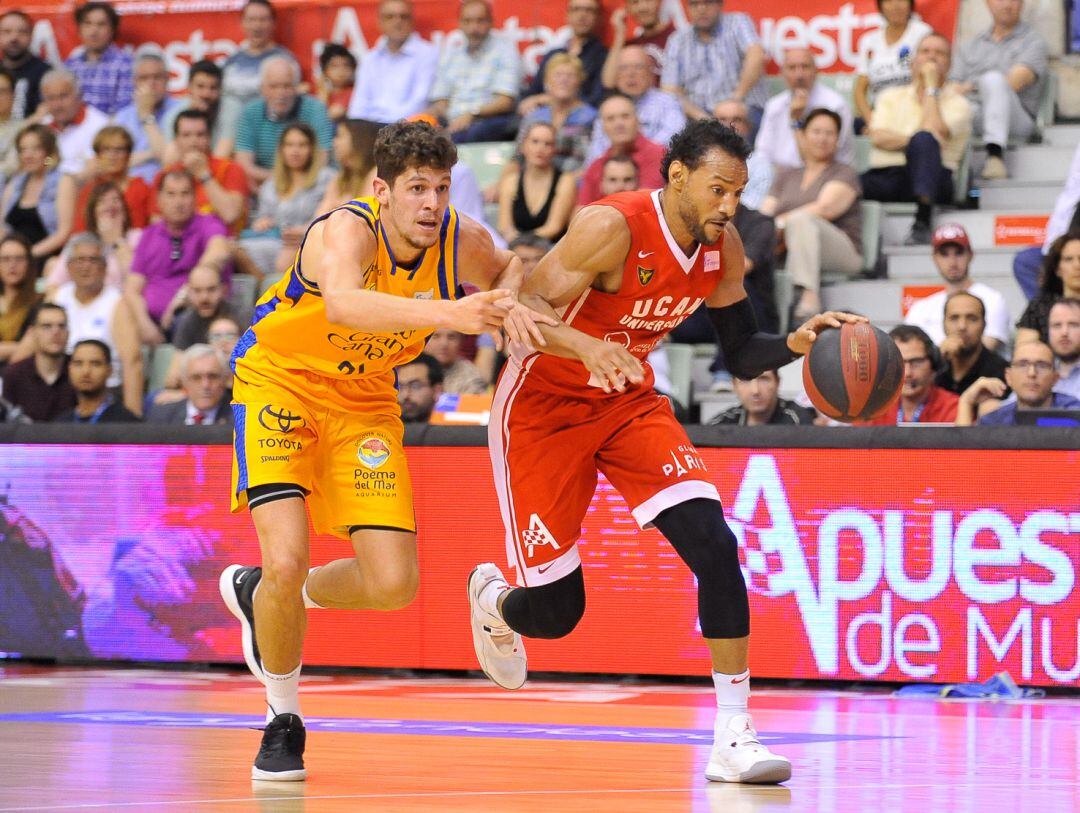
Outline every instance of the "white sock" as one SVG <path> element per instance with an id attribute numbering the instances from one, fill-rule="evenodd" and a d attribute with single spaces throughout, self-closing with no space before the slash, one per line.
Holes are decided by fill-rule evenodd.
<path id="1" fill-rule="evenodd" d="M 302 596 L 305 609 L 311 609 L 315 608 L 322 609 L 323 607 L 310 598 L 307 587 L 307 580 L 306 578 L 302 588 Z M 321 568 L 319 567 L 314 567 L 309 569 L 308 579 L 315 572 Z"/>
<path id="2" fill-rule="evenodd" d="M 266 680 L 267 712 L 266 723 L 271 722 L 275 716 L 286 713 L 290 713 L 301 717 L 298 693 L 299 678 L 302 666 L 298 665 L 294 670 L 285 675 L 272 674 L 264 669 L 264 673 Z"/>
<path id="3" fill-rule="evenodd" d="M 488 583 L 481 592 L 478 597 L 478 601 L 480 608 L 490 615 L 492 619 L 497 621 L 496 626 L 507 626 L 504 618 L 498 607 L 499 600 L 503 593 L 512 588 L 502 583 L 493 581 Z"/>
<path id="4" fill-rule="evenodd" d="M 749 669 L 737 675 L 731 675 L 713 672 L 713 679 L 717 700 L 717 708 L 716 725 L 718 729 L 726 726 L 731 717 L 740 714 L 747 714 L 750 692 Z"/>

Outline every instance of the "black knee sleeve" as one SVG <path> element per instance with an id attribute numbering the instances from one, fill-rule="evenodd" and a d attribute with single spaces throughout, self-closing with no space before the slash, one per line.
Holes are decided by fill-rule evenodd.
<path id="1" fill-rule="evenodd" d="M 572 632 L 584 614 L 586 601 L 582 570 L 580 566 L 570 574 L 550 584 L 534 587 L 513 589 L 502 603 L 502 614 L 508 625 L 524 637 L 551 639 L 561 638 Z"/>
<path id="2" fill-rule="evenodd" d="M 749 607 L 746 589 L 739 563 L 737 540 L 724 519 L 722 505 L 715 500 L 693 499 L 663 511 L 653 521 L 698 579 L 699 615 L 703 637 L 721 639 L 741 638 L 749 635 Z"/>
<path id="3" fill-rule="evenodd" d="M 247 489 L 248 506 L 249 510 L 268 503 L 284 499 L 297 498 L 304 500 L 308 492 L 297 484 L 287 483 L 276 483 L 254 486 Z"/>

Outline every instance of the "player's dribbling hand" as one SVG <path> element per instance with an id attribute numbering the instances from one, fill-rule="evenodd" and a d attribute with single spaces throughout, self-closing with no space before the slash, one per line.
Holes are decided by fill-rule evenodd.
<path id="1" fill-rule="evenodd" d="M 644 369 L 640 361 L 622 346 L 609 341 L 593 340 L 587 344 L 585 349 L 579 353 L 579 358 L 591 374 L 590 384 L 597 384 L 607 393 L 614 391 L 625 392 L 628 383 L 638 385 L 644 381 Z"/>
<path id="2" fill-rule="evenodd" d="M 504 303 L 499 305 L 499 301 L 513 296 L 513 292 L 507 289 L 496 289 L 472 294 L 450 303 L 451 317 L 449 327 L 465 334 L 478 334 L 502 328 L 509 311 Z"/>
<path id="3" fill-rule="evenodd" d="M 843 312 L 828 311 L 812 317 L 799 327 L 788 334 L 787 343 L 792 352 L 804 355 L 808 353 L 818 334 L 824 330 L 832 328 L 840 328 L 844 322 L 855 324 L 869 320 L 865 317 Z"/>

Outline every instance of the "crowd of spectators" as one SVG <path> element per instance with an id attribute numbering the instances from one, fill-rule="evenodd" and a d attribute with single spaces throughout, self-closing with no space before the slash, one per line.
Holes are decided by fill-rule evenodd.
<path id="1" fill-rule="evenodd" d="M 244 330 L 257 292 L 288 268 L 312 218 L 372 190 L 374 139 L 380 127 L 403 118 L 430 121 L 458 143 L 511 141 L 513 156 L 484 190 L 465 161 L 453 168 L 452 203 L 482 223 L 530 269 L 563 234 L 577 209 L 613 192 L 662 186 L 660 166 L 668 141 L 688 120 L 714 115 L 752 144 L 748 182 L 735 221 L 745 246 L 747 288 L 761 325 L 773 331 L 820 311 L 822 274 L 862 274 L 875 258 L 863 256 L 861 201 L 905 201 L 917 205 L 908 244 L 926 245 L 945 289 L 917 303 L 892 335 L 906 360 L 903 397 L 880 422 L 1003 422 L 1019 409 L 1072 404 L 1080 388 L 1080 149 L 1043 245 L 1018 254 L 1015 273 L 1031 302 L 1014 325 L 1001 293 L 971 277 L 979 267 L 966 232 L 954 224 L 934 225 L 935 210 L 957 198 L 958 171 L 978 135 L 982 179 L 1005 178 L 1004 148 L 1031 133 L 1049 70 L 1046 42 L 1020 18 L 1021 0 L 987 0 L 993 25 L 957 47 L 918 18 L 912 0 L 876 0 L 883 25 L 862 39 L 854 93 L 848 98 L 820 80 L 813 49 L 793 46 L 776 55 L 783 87 L 770 97 L 764 73 L 769 59 L 750 16 L 725 10 L 722 0 L 686 0 L 686 27 L 677 28 L 661 14 L 661 0 L 629 0 L 606 18 L 599 0 L 567 0 L 564 37 L 529 69 L 516 46 L 496 30 L 488 0 L 461 0 L 457 22 L 461 35 L 437 47 L 416 30 L 411 0 L 380 0 L 376 15 L 380 38 L 362 59 L 341 44 L 326 43 L 307 80 L 295 55 L 277 41 L 277 15 L 270 0 L 247 0 L 239 15 L 245 39 L 226 60 L 193 62 L 184 94 L 170 95 L 167 56 L 154 43 L 117 42 L 122 20 L 110 3 L 93 0 L 75 8 L 79 46 L 59 65 L 31 54 L 32 18 L 12 8 L 0 13 L 0 353 L 6 411 L 35 420 L 133 420 L 193 424 L 228 422 L 229 353 Z M 488 393 L 502 361 L 491 340 L 437 331 L 420 359 L 400 371 L 399 390 L 406 419 L 426 420 L 441 396 Z M 779 398 L 779 375 L 772 370 L 752 381 L 731 381 L 718 354 L 713 364 L 715 390 L 732 388 L 738 403 L 714 421 L 746 425 L 821 422 L 811 408 Z M 772 279 L 781 266 L 795 287 L 790 312 L 779 314 Z M 675 341 L 713 341 L 712 327 L 698 318 L 682 325 Z M 149 386 L 153 348 L 174 349 L 166 373 Z M 869 156 L 857 158 L 856 135 L 869 140 Z"/>

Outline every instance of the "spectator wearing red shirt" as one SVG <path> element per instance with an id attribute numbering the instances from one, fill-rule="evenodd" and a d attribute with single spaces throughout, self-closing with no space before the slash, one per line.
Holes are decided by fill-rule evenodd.
<path id="1" fill-rule="evenodd" d="M 135 141 L 127 130 L 117 125 L 110 125 L 101 129 L 93 139 L 94 158 L 92 171 L 93 179 L 81 187 L 76 200 L 73 233 L 87 231 L 87 207 L 95 190 L 100 184 L 113 183 L 121 190 L 128 209 L 131 228 L 142 229 L 148 225 L 152 211 L 153 191 L 144 179 L 129 174 L 129 165 Z"/>
<path id="2" fill-rule="evenodd" d="M 889 332 L 904 358 L 904 377 L 899 401 L 884 413 L 868 423 L 868 425 L 898 425 L 904 423 L 955 423 L 958 409 L 959 396 L 938 386 L 933 382 L 941 364 L 939 351 L 929 336 L 920 328 L 909 325 L 899 325 Z"/>
<path id="3" fill-rule="evenodd" d="M 163 169 L 154 180 L 154 188 L 158 188 L 164 174 L 172 170 L 187 170 L 196 180 L 195 195 L 197 213 L 215 215 L 227 226 L 231 235 L 237 236 L 246 224 L 249 190 L 246 174 L 239 164 L 229 159 L 216 157 L 211 154 L 211 126 L 208 113 L 200 110 L 189 109 L 178 113 L 174 123 L 174 143 L 181 161 Z M 156 198 L 153 213 L 158 214 Z"/>
<path id="4" fill-rule="evenodd" d="M 664 148 L 641 135 L 634 103 L 627 95 L 616 93 L 608 97 L 600 106 L 599 115 L 603 130 L 611 142 L 611 147 L 585 169 L 578 195 L 578 206 L 584 206 L 601 198 L 601 185 L 604 164 L 610 158 L 617 155 L 625 155 L 632 159 L 638 170 L 640 188 L 651 189 L 663 186 L 660 167 L 665 152 Z"/>
<path id="5" fill-rule="evenodd" d="M 320 75 L 318 82 L 316 95 L 327 107 L 328 115 L 335 122 L 345 118 L 353 92 L 357 67 L 356 57 L 344 46 L 337 43 L 327 43 L 319 57 Z"/>

